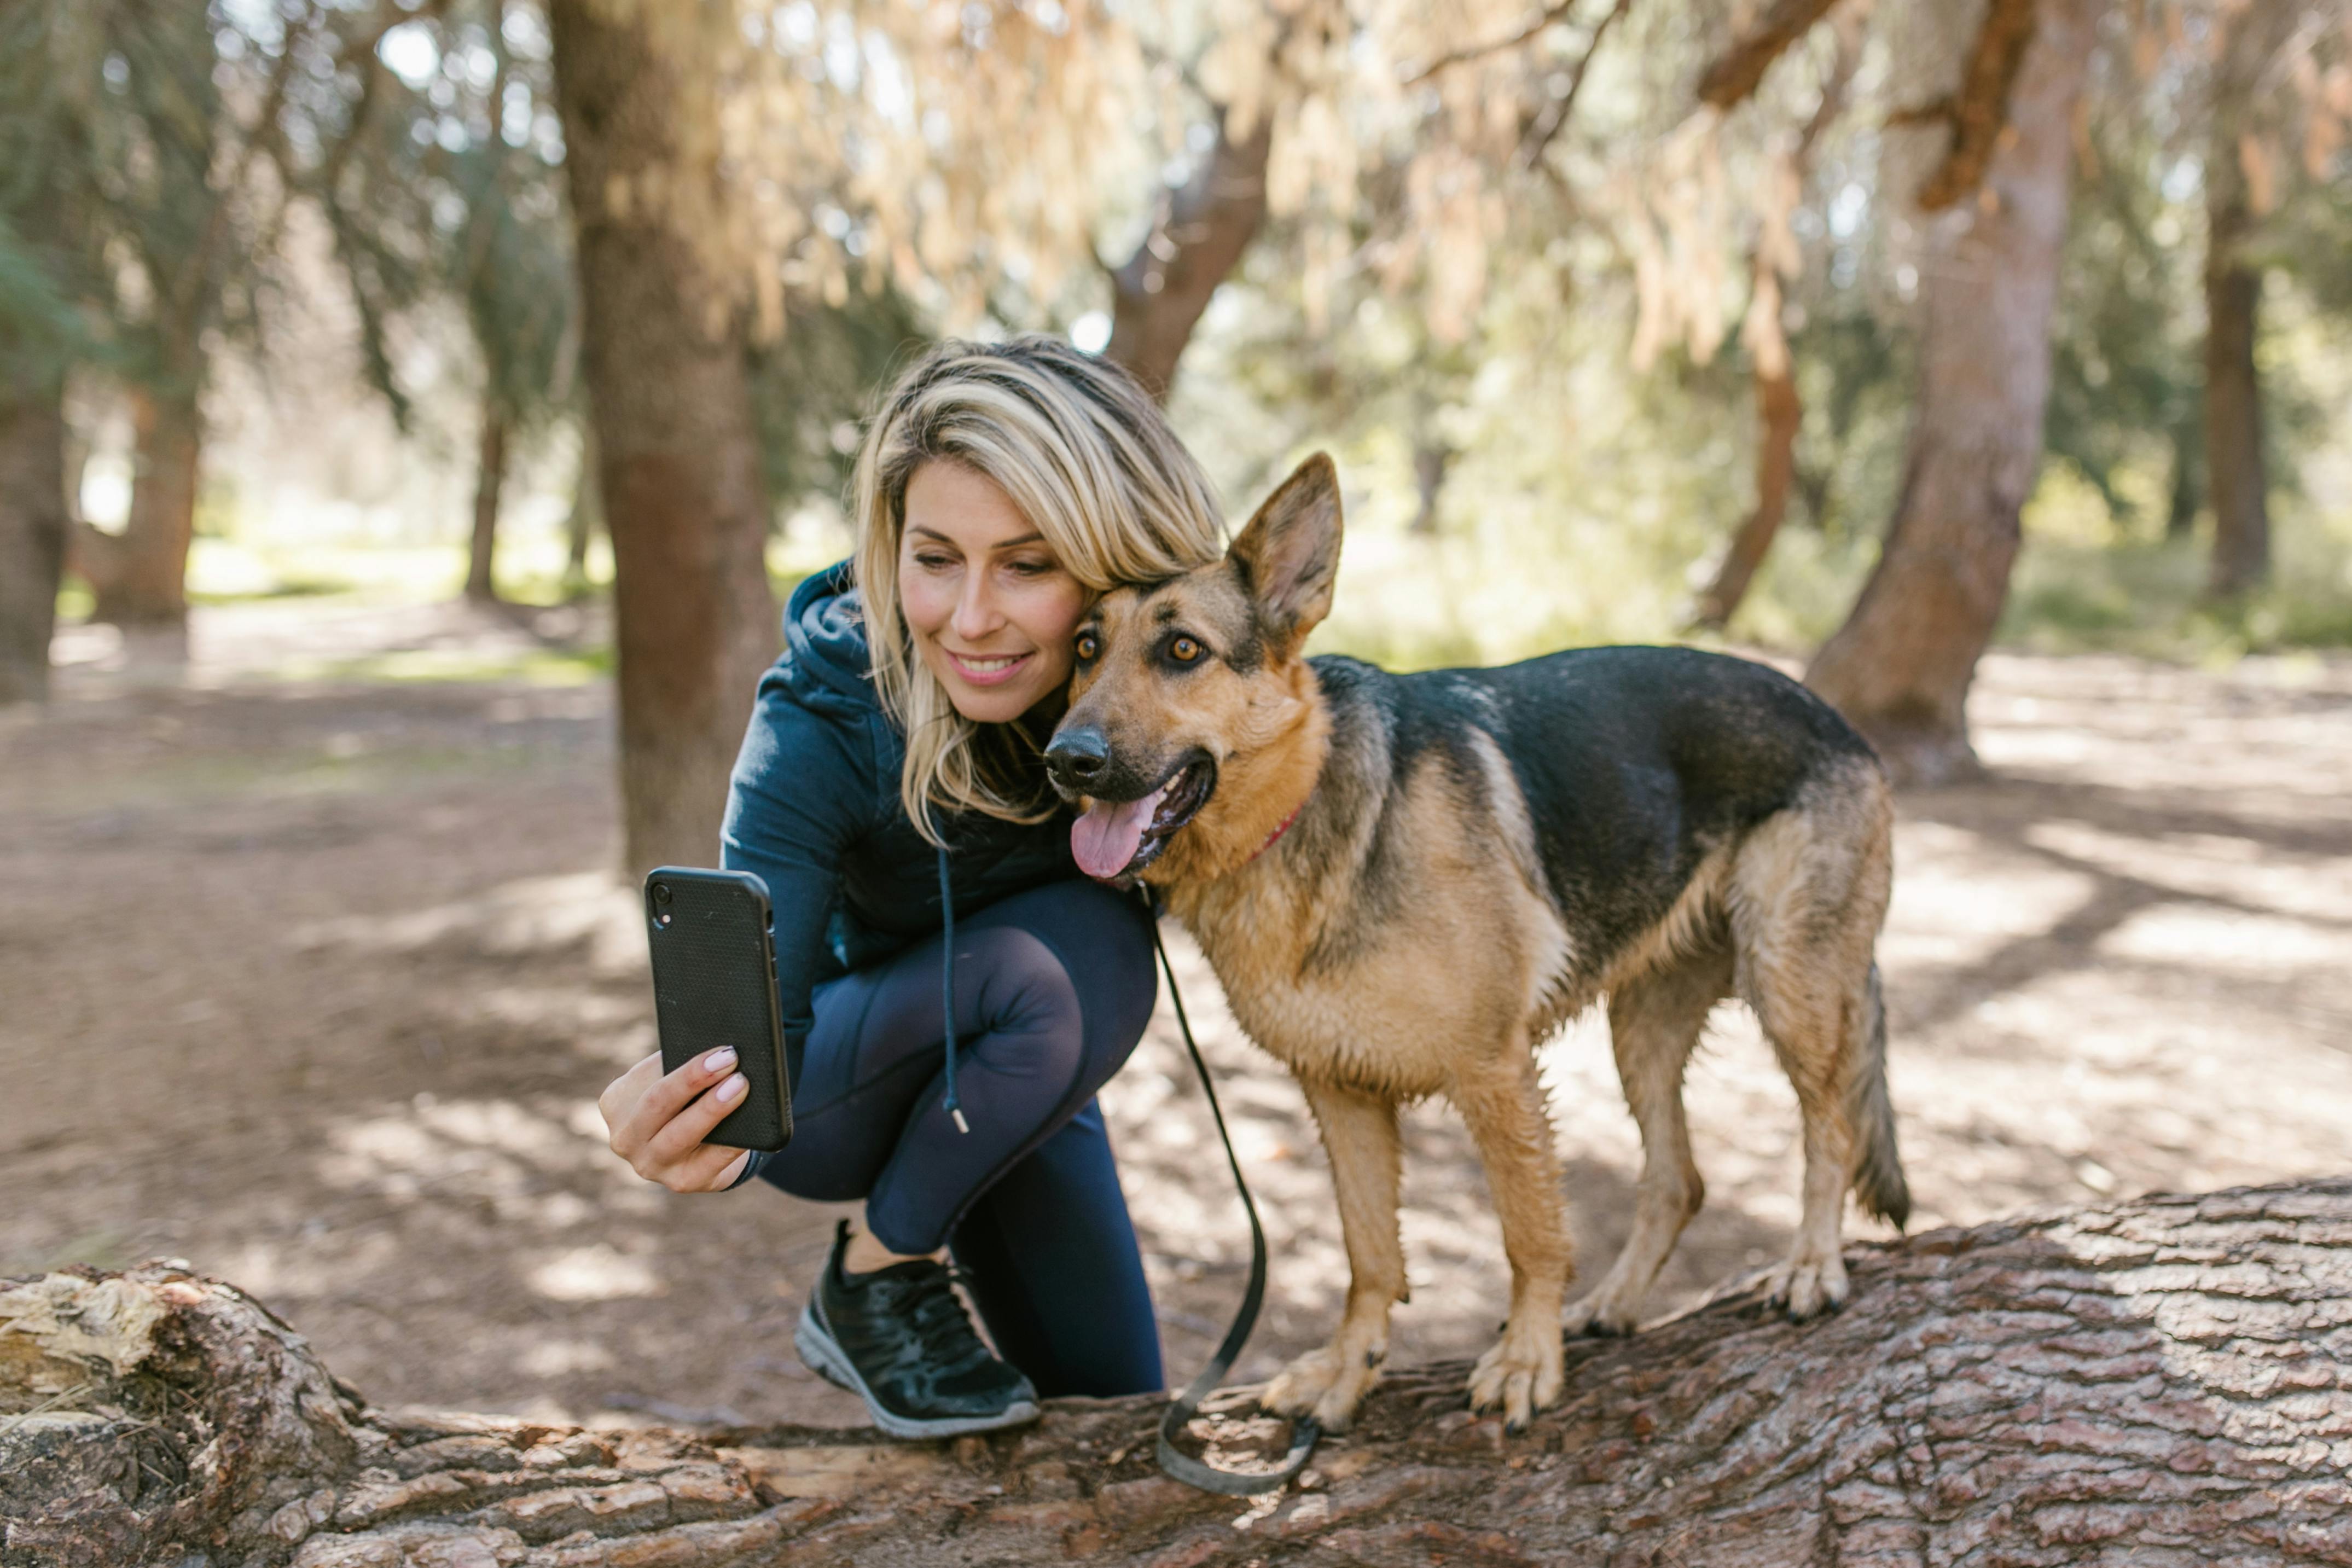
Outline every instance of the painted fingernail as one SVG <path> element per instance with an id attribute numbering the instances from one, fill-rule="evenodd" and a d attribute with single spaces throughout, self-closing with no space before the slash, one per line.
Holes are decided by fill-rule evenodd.
<path id="1" fill-rule="evenodd" d="M 707 1056 L 702 1065 L 705 1070 L 715 1073 L 731 1067 L 737 1059 L 737 1052 L 731 1047 L 722 1047 Z"/>
<path id="2" fill-rule="evenodd" d="M 716 1091 L 716 1099 L 722 1103 L 730 1103 L 743 1094 L 748 1087 L 748 1079 L 740 1073 L 731 1076 L 719 1086 Z"/>

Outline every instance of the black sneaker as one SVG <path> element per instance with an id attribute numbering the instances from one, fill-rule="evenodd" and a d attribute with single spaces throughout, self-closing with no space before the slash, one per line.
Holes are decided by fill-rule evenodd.
<path id="1" fill-rule="evenodd" d="M 840 1267 L 849 1231 L 845 1221 L 793 1336 L 803 1362 L 821 1375 L 863 1398 L 877 1426 L 897 1437 L 943 1437 L 1010 1426 L 1036 1419 L 1040 1413 L 1034 1389 L 1024 1375 L 990 1352 L 970 1322 L 948 1267 L 927 1258 L 848 1277 Z"/>

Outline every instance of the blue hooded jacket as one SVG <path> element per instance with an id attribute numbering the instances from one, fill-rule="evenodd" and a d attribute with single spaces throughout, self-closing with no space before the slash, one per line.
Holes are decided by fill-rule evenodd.
<path id="1" fill-rule="evenodd" d="M 883 710 L 872 682 L 860 599 L 845 562 L 803 581 L 791 596 L 783 619 L 784 651 L 760 681 L 754 711 L 732 774 L 722 833 L 722 867 L 757 873 L 767 884 L 772 900 L 780 1005 L 791 1079 L 799 1082 L 816 984 L 886 958 L 943 928 L 943 910 L 966 913 L 1044 883 L 1081 875 L 1070 855 L 1068 811 L 1034 825 L 1013 824 L 976 812 L 941 813 L 938 820 L 949 844 L 942 855 L 908 821 L 898 795 L 905 740 Z"/>

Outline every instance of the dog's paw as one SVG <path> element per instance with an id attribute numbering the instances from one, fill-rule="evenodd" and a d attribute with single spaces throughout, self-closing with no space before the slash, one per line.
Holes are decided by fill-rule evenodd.
<path id="1" fill-rule="evenodd" d="M 1535 1412 L 1549 1407 L 1559 1401 L 1563 1388 L 1563 1351 L 1559 1333 L 1534 1326 L 1523 1331 L 1516 1322 L 1507 1325 L 1503 1337 L 1479 1358 L 1473 1370 L 1469 1384 L 1471 1408 L 1477 1413 L 1502 1411 L 1507 1431 L 1516 1434 L 1524 1429 Z"/>
<path id="2" fill-rule="evenodd" d="M 1569 1306 L 1563 1315 L 1563 1330 L 1569 1336 L 1621 1337 L 1633 1335 L 1638 1328 L 1638 1302 L 1622 1300 L 1604 1284 L 1591 1294 Z"/>
<path id="3" fill-rule="evenodd" d="M 1386 1352 L 1384 1345 L 1356 1345 L 1344 1338 L 1295 1359 L 1268 1386 L 1260 1399 L 1261 1407 L 1269 1413 L 1288 1417 L 1310 1415 L 1328 1433 L 1346 1432 L 1361 1401 L 1378 1381 Z"/>
<path id="4" fill-rule="evenodd" d="M 1792 1258 L 1766 1276 L 1767 1298 L 1771 1306 L 1784 1311 L 1792 1321 L 1802 1321 L 1843 1307 L 1849 1296 L 1849 1281 L 1842 1258 L 1833 1252 L 1823 1258 L 1807 1259 Z"/>

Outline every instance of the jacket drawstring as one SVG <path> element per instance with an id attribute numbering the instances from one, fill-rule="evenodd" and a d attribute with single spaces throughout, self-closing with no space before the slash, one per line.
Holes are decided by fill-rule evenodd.
<path id="1" fill-rule="evenodd" d="M 945 1057 L 944 1065 L 945 1092 L 943 1105 L 961 1132 L 969 1133 L 970 1128 L 960 1108 L 957 1086 L 958 1040 L 954 1016 L 954 925 L 948 850 L 942 846 L 936 849 L 943 927 L 942 992 Z"/>

